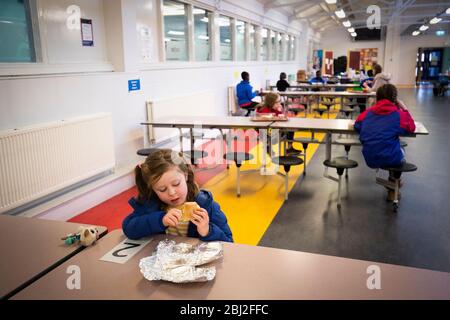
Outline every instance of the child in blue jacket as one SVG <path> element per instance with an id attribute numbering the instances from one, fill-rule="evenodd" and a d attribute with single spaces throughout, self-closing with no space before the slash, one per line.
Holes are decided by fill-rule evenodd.
<path id="1" fill-rule="evenodd" d="M 135 177 L 138 190 L 138 197 L 130 199 L 129 203 L 134 210 L 123 222 L 122 226 L 124 234 L 131 239 L 137 239 L 155 234 L 167 234 L 200 238 L 203 241 L 220 241 L 233 242 L 232 234 L 226 218 L 220 207 L 214 200 L 210 192 L 199 189 L 194 180 L 194 174 L 192 168 L 178 152 L 166 149 L 162 149 L 149 155 L 144 163 L 135 168 Z M 178 208 L 186 202 L 195 202 L 201 207 L 193 212 L 191 220 L 186 222 L 181 221 L 182 213 Z"/>
<path id="2" fill-rule="evenodd" d="M 391 84 L 385 84 L 377 90 L 376 95 L 377 103 L 359 115 L 355 122 L 354 128 L 361 135 L 359 136 L 363 147 L 362 151 L 367 165 L 371 168 L 392 167 L 401 166 L 404 159 L 404 153 L 400 146 L 399 136 L 415 132 L 415 124 L 413 119 L 404 104 L 397 100 L 397 90 L 395 86 Z"/>

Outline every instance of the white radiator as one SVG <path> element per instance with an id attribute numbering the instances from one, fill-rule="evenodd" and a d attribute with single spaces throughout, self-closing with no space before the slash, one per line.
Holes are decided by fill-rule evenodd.
<path id="1" fill-rule="evenodd" d="M 115 167 L 114 147 L 111 114 L 102 113 L 86 117 L 77 118 L 0 132 L 0 213 L 8 211 L 50 194 L 61 189 L 94 176 Z"/>

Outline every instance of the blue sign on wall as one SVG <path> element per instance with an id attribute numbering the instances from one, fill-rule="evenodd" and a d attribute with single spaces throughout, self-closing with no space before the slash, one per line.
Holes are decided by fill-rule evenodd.
<path id="1" fill-rule="evenodd" d="M 129 92 L 132 91 L 140 90 L 140 80 L 138 79 L 134 79 L 136 80 L 128 80 L 128 90 Z"/>

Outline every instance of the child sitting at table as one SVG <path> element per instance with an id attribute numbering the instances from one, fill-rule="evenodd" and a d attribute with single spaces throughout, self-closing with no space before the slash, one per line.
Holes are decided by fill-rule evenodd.
<path id="1" fill-rule="evenodd" d="M 281 97 L 277 93 L 271 92 L 264 96 L 264 100 L 263 105 L 257 108 L 257 114 L 272 114 L 276 116 L 284 115 L 283 107 L 281 103 Z M 286 154 L 298 154 L 302 152 L 294 148 L 293 145 L 294 131 L 290 131 L 286 133 L 286 137 L 288 141 L 288 147 L 286 150 Z M 269 146 L 267 152 L 270 153 Z"/>
<path id="2" fill-rule="evenodd" d="M 161 149 L 150 154 L 143 163 L 135 167 L 135 176 L 138 193 L 137 198 L 132 198 L 128 201 L 134 211 L 124 219 L 122 226 L 124 234 L 131 239 L 136 239 L 157 234 L 165 234 L 193 237 L 198 238 L 203 241 L 222 241 L 233 242 L 232 234 L 225 215 L 221 210 L 219 204 L 215 202 L 210 191 L 200 190 L 194 180 L 194 173 L 191 166 L 187 162 L 178 152 L 167 149 Z M 187 202 L 196 202 L 199 207 L 193 211 L 189 221 L 182 220 L 183 214 L 179 208 Z"/>
<path id="3" fill-rule="evenodd" d="M 285 92 L 290 86 L 289 82 L 286 81 L 287 76 L 286 73 L 282 72 L 281 74 L 280 72 L 280 78 L 277 82 L 276 86 L 278 91 L 281 92 Z"/>
<path id="4" fill-rule="evenodd" d="M 360 135 L 360 140 L 363 146 L 362 152 L 367 165 L 371 168 L 394 167 L 401 166 L 405 159 L 404 151 L 400 145 L 399 136 L 415 132 L 415 125 L 414 121 L 403 102 L 397 100 L 397 90 L 395 86 L 391 84 L 386 84 L 377 89 L 376 95 L 376 104 L 359 115 L 355 122 L 354 128 Z M 393 200 L 394 193 L 390 190 L 388 194 L 388 200 Z M 394 178 L 390 176 L 390 181 Z"/>

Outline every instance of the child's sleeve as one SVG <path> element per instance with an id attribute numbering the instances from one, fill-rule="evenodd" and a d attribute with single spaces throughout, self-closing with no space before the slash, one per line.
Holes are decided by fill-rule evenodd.
<path id="1" fill-rule="evenodd" d="M 400 119 L 400 135 L 408 133 L 414 133 L 416 128 L 415 123 L 413 119 L 408 110 L 405 110 L 401 109 L 400 111 L 399 109 Z"/>
<path id="2" fill-rule="evenodd" d="M 250 85 L 249 84 L 248 91 L 248 96 L 249 100 L 251 100 L 256 97 L 257 94 L 256 91 L 253 91 L 253 87 Z"/>
<path id="3" fill-rule="evenodd" d="M 226 215 L 222 212 L 218 203 L 214 201 L 212 201 L 211 205 L 208 209 L 210 221 L 210 227 L 209 234 L 205 237 L 200 237 L 200 240 L 205 241 L 218 241 L 233 242 L 232 233 L 227 221 Z"/>
<path id="4" fill-rule="evenodd" d="M 162 222 L 162 219 L 165 214 L 165 211 L 152 211 L 142 205 L 138 205 L 135 201 L 130 200 L 130 204 L 134 208 L 134 212 L 129 215 L 125 219 L 122 224 L 122 228 L 125 235 L 130 239 L 136 240 L 150 235 L 157 234 L 164 232 L 166 229 Z"/>
<path id="5" fill-rule="evenodd" d="M 358 116 L 354 124 L 354 128 L 358 133 L 361 132 L 362 124 L 362 123 L 366 116 L 368 110 L 366 110 Z"/>

